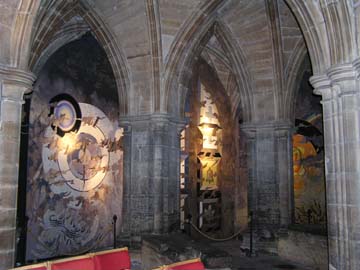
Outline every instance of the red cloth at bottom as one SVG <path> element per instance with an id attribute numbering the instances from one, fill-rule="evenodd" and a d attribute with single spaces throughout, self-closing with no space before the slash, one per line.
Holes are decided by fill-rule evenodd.
<path id="1" fill-rule="evenodd" d="M 124 251 L 117 251 L 109 253 L 96 255 L 94 257 L 95 266 L 97 270 L 126 270 L 130 269 L 131 265 L 130 258 L 127 250 L 122 250 Z"/>
<path id="2" fill-rule="evenodd" d="M 81 259 L 76 259 L 64 262 L 55 262 L 51 264 L 51 270 L 70 270 L 68 269 L 75 270 L 95 270 L 95 266 L 93 261 L 92 258 L 83 258 Z"/>
<path id="3" fill-rule="evenodd" d="M 173 266 L 169 266 L 168 270 L 204 270 L 205 268 L 204 264 L 203 263 L 199 261 L 200 262 L 185 263 L 185 264 Z"/>

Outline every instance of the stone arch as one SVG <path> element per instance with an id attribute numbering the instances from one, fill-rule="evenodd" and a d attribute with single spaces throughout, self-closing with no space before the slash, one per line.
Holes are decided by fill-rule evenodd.
<path id="1" fill-rule="evenodd" d="M 37 14 L 40 5 L 40 1 L 34 0 L 24 0 L 20 1 L 17 12 L 13 29 L 12 28 L 11 38 L 10 65 L 24 70 L 28 70 L 28 61 L 30 53 L 30 49 L 32 30 L 36 14 Z"/>
<path id="2" fill-rule="evenodd" d="M 288 63 L 291 63 L 286 69 L 286 76 L 287 80 L 286 85 L 285 101 L 284 112 L 284 119 L 293 119 L 294 113 L 294 106 L 296 95 L 298 88 L 297 82 L 301 79 L 302 74 L 302 70 L 304 59 L 308 56 L 308 52 L 304 42 L 298 42 L 293 52 L 290 57 Z"/>
<path id="3" fill-rule="evenodd" d="M 178 91 L 186 87 L 186 82 L 184 86 L 185 78 L 190 78 L 190 72 L 189 68 L 186 68 L 186 62 L 195 57 L 199 51 L 199 47 L 207 43 L 210 38 L 209 30 L 213 24 L 216 10 L 219 8 L 221 1 L 213 0 L 200 6 L 184 24 L 176 36 L 170 48 L 169 53 L 166 59 L 166 63 L 164 69 L 165 73 L 164 75 L 163 88 L 165 92 L 161 101 L 163 111 L 171 111 L 170 105 L 172 104 L 171 99 L 171 95 L 178 94 Z M 175 108 L 175 112 L 181 115 L 180 108 Z M 185 101 L 186 93 L 180 103 L 178 106 Z"/>
<path id="4" fill-rule="evenodd" d="M 212 36 L 215 35 L 219 40 L 225 51 L 229 54 L 233 70 L 237 78 L 238 88 L 240 92 L 238 101 L 242 109 L 245 114 L 244 119 L 249 120 L 252 114 L 251 89 L 252 82 L 251 77 L 246 68 L 246 59 L 239 46 L 231 35 L 231 33 L 224 23 L 214 14 L 220 6 L 219 0 L 208 3 L 193 15 L 184 26 L 175 39 L 170 49 L 165 68 L 165 74 L 163 83 L 164 93 L 162 102 L 164 110 L 176 115 L 182 115 L 188 88 L 188 83 L 191 77 L 192 65 Z M 174 109 L 169 107 L 176 103 L 177 107 Z"/>
<path id="5" fill-rule="evenodd" d="M 87 32 L 91 30 L 89 26 L 83 21 L 76 27 L 69 26 L 63 29 L 59 32 L 59 34 L 54 37 L 51 42 L 41 53 L 38 59 L 37 58 L 35 63 L 34 61 L 31 66 L 32 70 L 35 74 L 39 74 L 39 73 L 48 60 L 52 54 L 65 45 L 79 38 Z"/>
<path id="6" fill-rule="evenodd" d="M 231 67 L 234 74 L 237 86 L 239 92 L 239 100 L 235 101 L 238 103 L 234 107 L 236 111 L 232 113 L 236 117 L 238 112 L 242 112 L 242 117 L 244 121 L 248 121 L 251 119 L 253 112 L 253 105 L 252 96 L 251 92 L 253 87 L 252 82 L 252 77 L 248 70 L 247 66 L 247 61 L 245 55 L 236 41 L 227 25 L 220 20 L 217 20 L 214 27 L 214 34 L 217 38 L 220 43 L 228 54 Z"/>
<path id="7" fill-rule="evenodd" d="M 321 7 L 322 8 L 326 24 L 326 28 L 329 39 L 331 65 L 342 64 L 352 62 L 355 57 L 356 59 L 356 42 L 355 19 L 354 8 L 351 1 L 340 1 L 334 2 L 320 1 Z"/>
<path id="8" fill-rule="evenodd" d="M 317 1 L 305 1 L 289 0 L 285 0 L 289 7 L 293 13 L 299 24 L 305 39 L 309 52 L 313 70 L 314 74 L 321 74 L 325 72 L 330 66 L 330 46 L 324 17 L 320 7 Z"/>
<path id="9" fill-rule="evenodd" d="M 327 1 L 323 0 L 317 1 L 308 1 L 284 0 L 288 5 L 298 22 L 304 36 L 309 52 L 314 76 L 318 77 L 320 80 L 326 80 L 327 76 L 326 74 L 333 66 L 348 64 L 348 69 L 352 69 L 357 65 L 354 62 L 358 56 L 358 49 L 356 27 L 356 19 L 355 8 L 352 1 Z M 320 75 L 326 75 L 321 79 Z"/>
<path id="10" fill-rule="evenodd" d="M 148 31 L 149 35 L 151 52 L 152 60 L 152 69 L 153 79 L 152 83 L 153 101 L 154 111 L 159 113 L 160 109 L 160 97 L 161 79 L 160 71 L 161 73 L 162 55 L 161 28 L 159 5 L 157 1 L 151 0 L 146 1 L 146 11 L 148 22 Z"/>
<path id="11" fill-rule="evenodd" d="M 35 26 L 37 30 L 33 37 L 33 40 L 29 65 L 30 69 L 34 70 L 35 72 L 40 70 L 41 66 L 45 63 L 52 53 L 62 46 L 74 40 L 89 30 L 98 41 L 105 51 L 107 55 L 115 76 L 118 90 L 119 102 L 119 109 L 120 115 L 126 115 L 128 111 L 127 105 L 128 103 L 128 92 L 130 87 L 130 83 L 128 67 L 125 56 L 112 33 L 98 14 L 86 1 L 80 1 L 75 4 L 69 1 L 50 1 L 43 9 Z M 79 23 L 78 27 L 68 29 L 64 28 L 65 24 L 70 20 L 77 17 L 82 19 L 84 23 Z"/>

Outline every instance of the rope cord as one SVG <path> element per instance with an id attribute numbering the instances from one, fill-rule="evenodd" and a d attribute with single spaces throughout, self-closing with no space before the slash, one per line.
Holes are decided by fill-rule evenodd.
<path id="1" fill-rule="evenodd" d="M 242 229 L 237 232 L 229 237 L 225 238 L 218 239 L 220 238 L 214 238 L 208 235 L 203 232 L 195 225 L 190 221 L 186 223 L 190 224 L 198 233 L 199 233 L 206 238 L 213 241 L 221 242 L 228 241 L 234 238 L 242 233 L 243 233 L 244 230 Z"/>

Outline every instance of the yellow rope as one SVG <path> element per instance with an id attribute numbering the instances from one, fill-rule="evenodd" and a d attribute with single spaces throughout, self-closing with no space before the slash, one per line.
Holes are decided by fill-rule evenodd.
<path id="1" fill-rule="evenodd" d="M 196 226 L 190 221 L 188 223 L 199 233 L 206 238 L 210 240 L 215 241 L 221 242 L 230 240 L 241 234 L 243 231 L 243 229 L 239 230 L 238 232 L 234 234 L 229 237 L 220 239 L 211 237 L 212 236 L 209 236 L 203 232 Z"/>

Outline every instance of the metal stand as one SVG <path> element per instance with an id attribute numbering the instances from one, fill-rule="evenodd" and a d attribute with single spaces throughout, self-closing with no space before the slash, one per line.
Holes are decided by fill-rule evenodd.
<path id="1" fill-rule="evenodd" d="M 250 246 L 249 257 L 252 257 L 253 255 L 253 213 L 254 212 L 250 211 Z"/>
<path id="2" fill-rule="evenodd" d="M 191 236 L 191 225 L 190 225 L 192 217 L 190 214 L 188 214 L 186 219 L 185 220 L 184 226 L 184 230 L 187 235 Z"/>
<path id="3" fill-rule="evenodd" d="M 113 223 L 112 221 L 113 227 L 113 248 L 116 249 L 116 227 L 117 217 L 115 214 L 113 217 Z"/>

